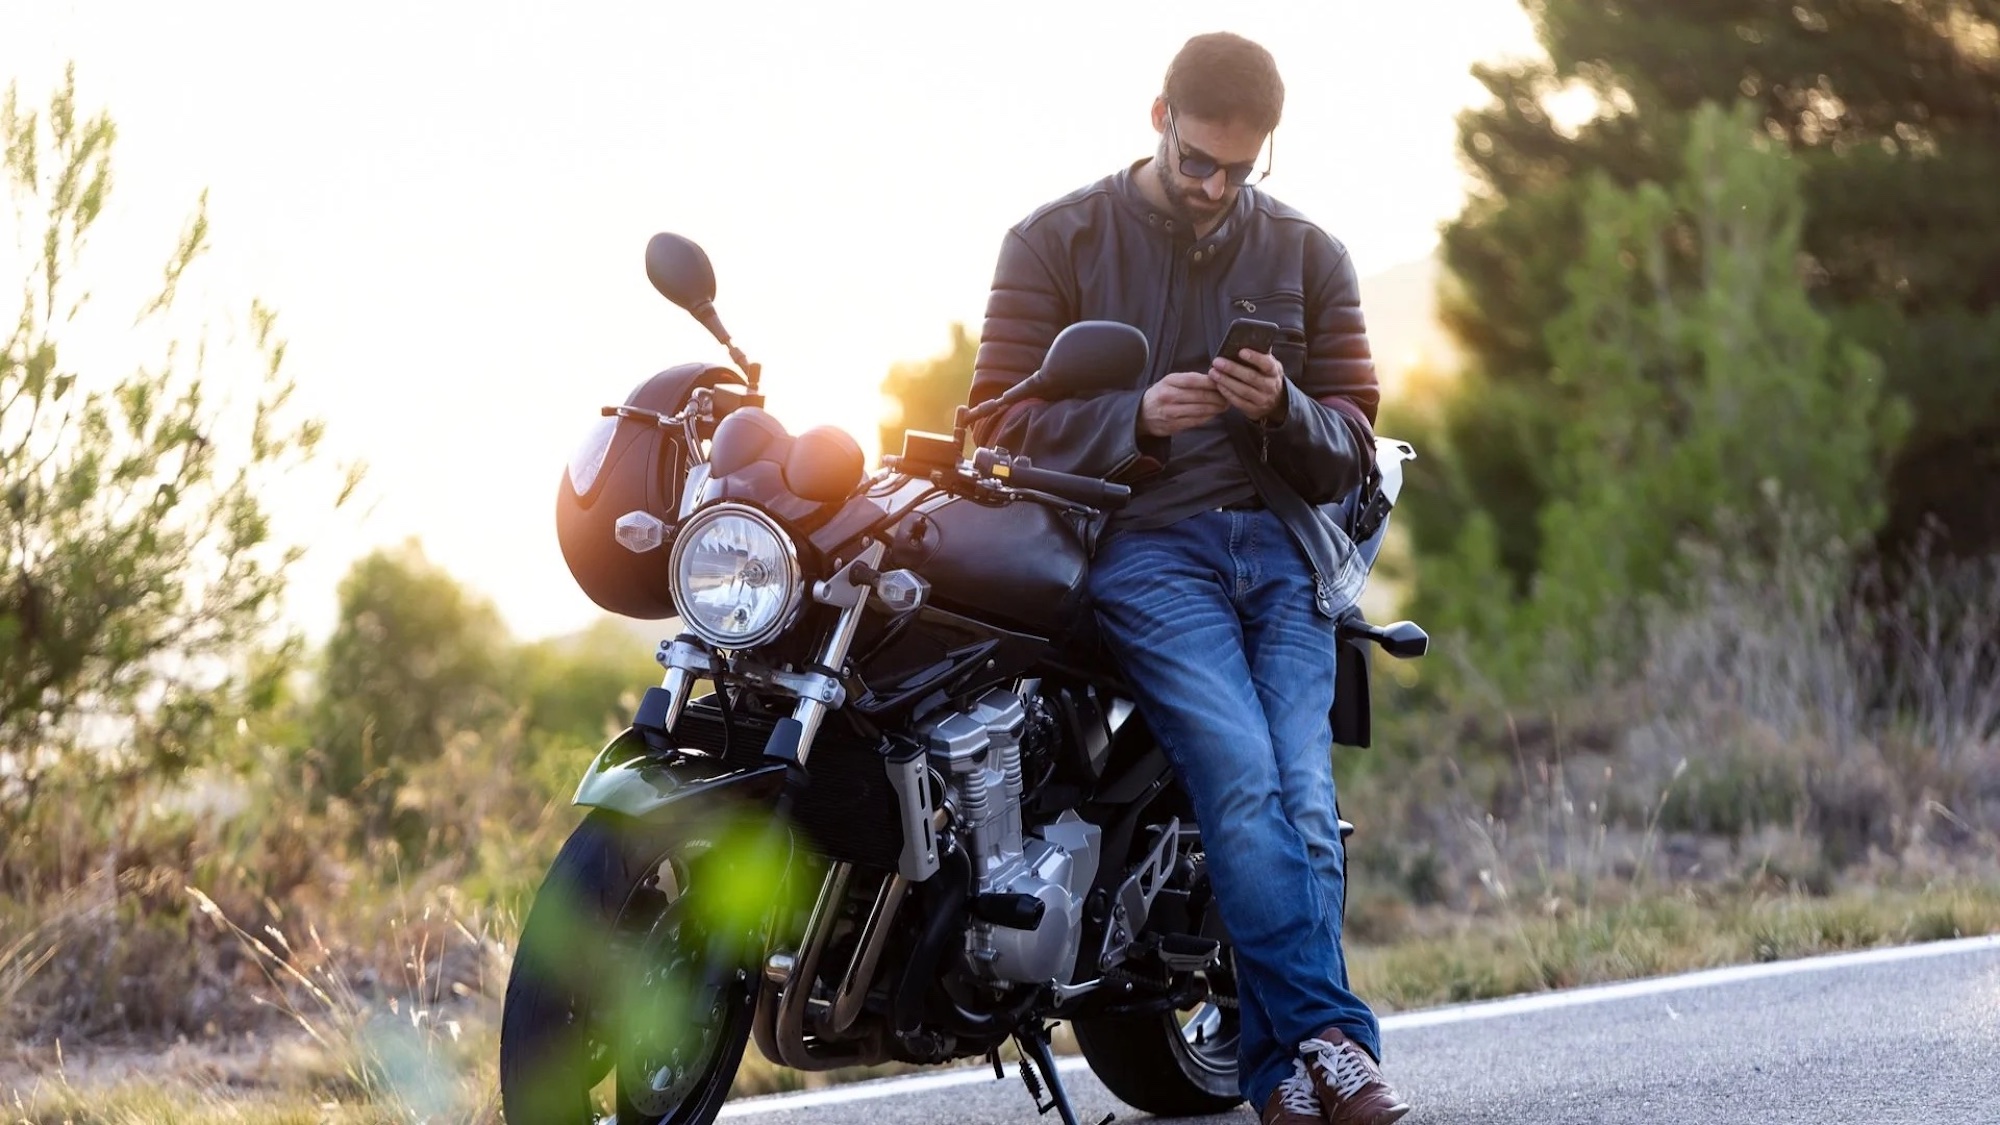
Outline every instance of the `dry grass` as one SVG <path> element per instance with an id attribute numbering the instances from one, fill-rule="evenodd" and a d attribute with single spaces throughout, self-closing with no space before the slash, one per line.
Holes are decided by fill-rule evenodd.
<path id="1" fill-rule="evenodd" d="M 1437 911 L 1424 914 L 1412 935 L 1390 947 L 1359 945 L 1349 955 L 1355 987 L 1384 1013 L 1713 967 L 2000 932 L 2000 881 L 1896 890 L 1848 889 L 1828 898 L 1788 895 L 1707 894 L 1692 889 L 1629 897 L 1552 917 L 1515 913 L 1472 919 Z M 256 1058 L 223 1065 L 187 1047 L 167 1053 L 168 1065 L 99 1064 L 74 1071 L 55 1053 L 47 1077 L 18 1084 L 3 1106 L 7 1125 L 304 1125 L 495 1125 L 500 1120 L 492 1103 L 494 1042 L 491 1023 L 470 1018 L 477 1006 L 460 1004 L 463 1031 L 449 1035 L 420 1009 L 391 1010 L 386 1024 L 326 982 L 338 976 L 315 970 L 302 985 L 318 1006 L 293 1013 L 304 1030 L 289 1041 L 268 1042 Z M 778 1071 L 752 1054 L 736 1086 L 737 1097 L 916 1069 L 882 1068 L 808 1076 Z M 287 964 L 293 956 L 281 946 L 267 946 L 270 960 Z"/>
<path id="2" fill-rule="evenodd" d="M 1458 710 L 1378 678 L 1378 749 L 1338 758 L 1344 812 L 1361 826 L 1353 845 L 1349 933 L 1356 988 L 1387 1011 L 1761 960 L 2000 930 L 2000 686 L 1992 643 L 1965 623 L 2000 621 L 2000 561 L 1954 572 L 1892 611 L 1843 609 L 1809 573 L 1772 589 L 1719 581 L 1651 633 L 1641 678 L 1517 712 Z M 368 838 L 354 809 L 315 793 L 274 745 L 267 757 L 182 783 L 47 802 L 0 853 L 0 1038 L 0 1119 L 13 1122 L 428 1122 L 470 1125 L 492 1123 L 497 1011 L 515 926 L 558 843 L 577 818 L 565 801 L 583 752 L 547 753 L 516 723 L 452 738 L 439 758 L 413 770 L 394 799 L 400 815 L 424 829 L 413 845 Z M 796 1089 L 911 1069 L 894 1067 L 805 1075 L 771 1066 L 752 1052 L 735 1085 L 739 1096 Z"/>
<path id="3" fill-rule="evenodd" d="M 1783 960 L 1865 948 L 2000 933 L 2000 880 L 1903 891 L 1854 888 L 1831 897 L 1723 895 L 1688 889 L 1675 893 L 1631 898 L 1590 909 L 1570 909 L 1551 916 L 1522 913 L 1470 921 L 1460 918 L 1434 918 L 1431 932 L 1387 946 L 1359 946 L 1349 954 L 1356 991 L 1384 1010 L 1404 1010 L 1740 964 Z"/>
<path id="4" fill-rule="evenodd" d="M 0 995 L 14 1060 L 0 1056 L 0 1085 L 20 1121 L 387 1121 L 471 1125 L 496 1121 L 493 1030 L 517 917 L 573 816 L 536 771 L 568 773 L 522 754 L 516 730 L 454 740 L 446 754 L 416 772 L 398 801 L 429 824 L 434 837 L 421 857 L 356 835 L 353 814 L 336 800 L 310 801 L 279 761 L 257 762 L 240 773 L 200 775 L 181 785 L 134 790 L 116 799 L 57 803 L 39 814 L 30 848 L 9 849 L 0 862 L 10 893 L 0 900 Z M 177 1054 L 181 1062 L 162 1075 L 160 1061 Z"/>
<path id="5" fill-rule="evenodd" d="M 509 963 L 506 948 L 481 929 L 480 933 L 452 918 L 447 931 L 402 919 L 393 924 L 387 941 L 406 950 L 400 979 L 393 988 L 366 988 L 346 973 L 313 927 L 303 945 L 273 925 L 254 935 L 227 918 L 207 896 L 191 890 L 203 913 L 244 943 L 268 983 L 268 1001 L 305 1035 L 316 1051 L 301 1054 L 294 1073 L 319 1093 L 390 1111 L 401 1121 L 476 1124 L 498 1120 L 492 1060 L 495 1046 L 489 1033 L 466 1034 L 468 1026 L 491 1027 Z"/>
<path id="6" fill-rule="evenodd" d="M 16 1009 L 17 1000 L 27 984 L 54 956 L 55 947 L 46 940 L 44 926 L 34 924 L 0 948 L 0 1039 L 12 1038 L 13 1030 L 8 1024 L 11 1015 Z"/>
<path id="7" fill-rule="evenodd" d="M 192 892 L 203 914 L 246 949 L 265 982 L 254 998 L 280 1017 L 260 1032 L 205 1049 L 184 1043 L 156 1053 L 124 1049 L 72 1069 L 59 1044 L 28 1064 L 39 1077 L 16 1082 L 8 1110 L 21 1125 L 238 1122 L 393 1123 L 400 1125 L 498 1125 L 494 1020 L 506 965 L 504 946 L 460 922 L 450 922 L 448 940 L 427 924 L 402 924 L 388 940 L 405 942 L 402 979 L 393 987 L 364 984 L 348 974 L 315 931 L 298 943 L 274 926 L 255 934 L 229 920 L 207 896 Z M 251 1043 L 254 1049 L 233 1053 L 229 1047 Z"/>
<path id="8" fill-rule="evenodd" d="M 1886 582 L 1845 580 L 1839 559 L 1797 559 L 1774 577 L 1713 573 L 1672 612 L 1660 612 L 1646 633 L 1636 675 L 1605 681 L 1575 669 L 1569 694 L 1506 708 L 1455 703 L 1422 680 L 1377 677 L 1378 747 L 1337 756 L 1344 809 L 1361 827 L 1352 849 L 1358 894 L 1383 907 L 1355 920 L 1366 940 L 1394 940 L 1410 907 L 1445 906 L 1467 914 L 1588 904 L 1604 888 L 1696 885 L 1823 895 L 1839 884 L 1989 876 L 2000 850 L 2000 646 L 1990 628 L 2000 617 L 2000 558 L 1954 564 L 1885 596 Z"/>
<path id="9" fill-rule="evenodd" d="M 404 1125 L 408 1120 L 391 1110 L 322 1100 L 297 1092 L 239 1091 L 202 1083 L 128 1081 L 102 1086 L 76 1086 L 59 1074 L 24 1094 L 19 1092 L 4 1110 L 9 1125 Z"/>

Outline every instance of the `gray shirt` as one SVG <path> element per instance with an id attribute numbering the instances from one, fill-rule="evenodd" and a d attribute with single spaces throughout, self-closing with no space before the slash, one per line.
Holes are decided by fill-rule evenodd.
<path id="1" fill-rule="evenodd" d="M 1112 514 L 1106 532 L 1155 529 L 1169 526 L 1202 511 L 1253 500 L 1258 495 L 1225 429 L 1224 415 L 1168 439 L 1168 457 L 1163 471 L 1138 482 L 1127 508 Z M 1207 371 L 1212 359 L 1211 355 L 1183 356 L 1172 368 L 1178 371 Z M 1202 334 L 1198 324 L 1189 324 L 1186 335 L 1200 341 Z"/>

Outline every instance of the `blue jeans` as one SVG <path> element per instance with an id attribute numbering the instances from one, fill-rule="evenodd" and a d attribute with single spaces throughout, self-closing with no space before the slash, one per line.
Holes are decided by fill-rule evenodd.
<path id="1" fill-rule="evenodd" d="M 1350 990 L 1341 942 L 1344 872 L 1329 755 L 1336 652 L 1333 622 L 1315 613 L 1309 565 L 1279 518 L 1268 511 L 1206 511 L 1163 529 L 1119 533 L 1102 545 L 1089 582 L 1104 639 L 1131 683 L 1137 704 L 1193 801 L 1215 897 L 1232 939 L 1238 972 L 1240 1089 L 1253 1107 L 1261 1107 L 1285 1076 L 1300 1042 L 1334 1025 L 1379 1058 L 1379 1022 Z"/>

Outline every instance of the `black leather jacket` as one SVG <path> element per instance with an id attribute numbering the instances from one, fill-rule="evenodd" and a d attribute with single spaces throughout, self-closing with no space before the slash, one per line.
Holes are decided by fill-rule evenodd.
<path id="1" fill-rule="evenodd" d="M 1231 409 L 1225 419 L 1230 436 L 1264 502 L 1291 530 L 1316 572 L 1316 610 L 1331 618 L 1357 598 L 1367 571 L 1340 522 L 1340 500 L 1363 483 L 1373 467 L 1373 426 L 1380 393 L 1360 308 L 1357 274 L 1345 248 L 1297 211 L 1254 189 L 1242 189 L 1231 213 L 1213 233 L 1197 240 L 1185 224 L 1149 205 L 1133 181 L 1138 163 L 1041 208 L 1008 231 L 999 254 L 976 361 L 970 401 L 976 405 L 1032 374 L 1059 330 L 1079 320 L 1107 319 L 1137 326 L 1150 340 L 1150 368 L 1133 389 L 1072 401 L 1025 400 L 977 429 L 976 440 L 1028 455 L 1041 467 L 1135 482 L 1160 469 L 1171 454 L 1170 441 L 1141 437 L 1136 423 L 1143 390 L 1169 372 L 1174 356 L 1192 350 L 1182 333 L 1200 330 L 1206 354 L 1215 354 L 1232 319 L 1243 315 L 1278 323 L 1282 336 L 1274 350 L 1289 377 L 1285 400 L 1274 420 L 1261 425 Z"/>

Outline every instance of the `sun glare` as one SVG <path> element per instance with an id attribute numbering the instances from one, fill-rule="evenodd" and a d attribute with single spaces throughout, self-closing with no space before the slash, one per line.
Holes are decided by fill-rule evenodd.
<path id="1" fill-rule="evenodd" d="M 560 469 L 597 410 L 666 365 L 723 356 L 714 341 L 645 286 L 639 252 L 655 230 L 694 236 L 715 260 L 725 323 L 764 369 L 773 412 L 791 428 L 840 425 L 876 459 L 882 378 L 893 364 L 938 353 L 954 320 L 977 329 L 1002 232 L 1038 206 L 1152 150 L 1147 112 L 1166 60 L 1189 35 L 1228 26 L 1271 46 L 1288 81 L 1283 143 L 1269 190 L 1346 239 L 1363 277 L 1426 257 L 1462 197 L 1453 115 L 1484 92 L 1467 74 L 1472 62 L 1535 49 L 1521 10 L 1496 0 L 1208 4 L 1160 0 L 1141 22 L 1109 4 L 803 6 L 774 21 L 749 8 L 647 5 L 583 14 L 517 0 L 446 10 L 367 0 L 334 11 L 221 0 L 194 10 L 148 4 L 15 5 L 0 43 L 0 67 L 32 104 L 75 62 L 80 99 L 118 122 L 116 191 L 94 266 L 108 276 L 156 278 L 164 246 L 108 237 L 118 227 L 172 234 L 194 199 L 209 189 L 214 291 L 243 307 L 259 296 L 277 308 L 304 404 L 325 416 L 331 453 L 372 464 L 352 521 L 295 516 L 314 549 L 293 579 L 290 615 L 314 636 L 331 629 L 337 578 L 361 552 L 416 535 L 440 566 L 497 601 L 515 631 L 531 637 L 572 630 L 597 615 L 562 565 L 548 509 Z"/>

